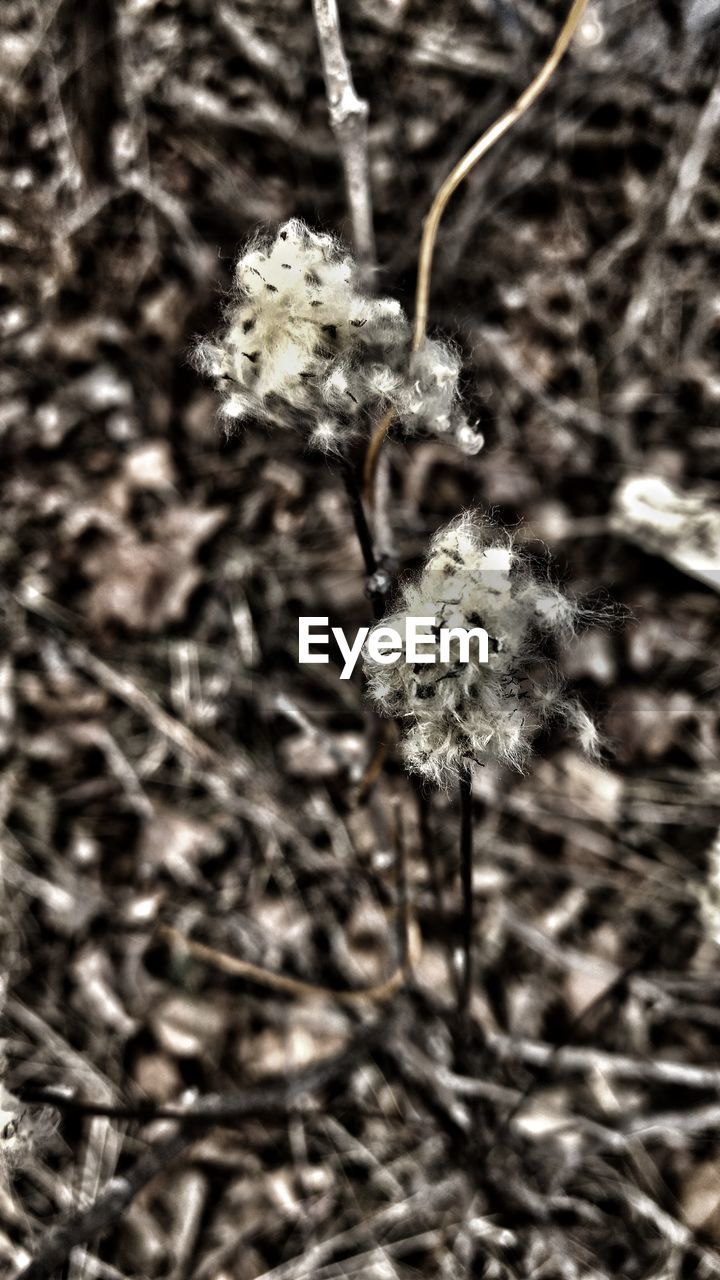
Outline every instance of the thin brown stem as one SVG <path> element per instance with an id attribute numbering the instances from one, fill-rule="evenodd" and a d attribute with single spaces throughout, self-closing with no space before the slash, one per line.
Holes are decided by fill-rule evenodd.
<path id="1" fill-rule="evenodd" d="M 367 593 L 371 601 L 375 618 L 381 618 L 384 611 L 385 597 L 390 584 L 389 577 L 379 564 L 376 556 L 373 538 L 365 512 L 361 493 L 351 464 L 346 464 L 341 468 L 355 530 L 363 558 L 367 580 L 366 585 Z"/>
<path id="2" fill-rule="evenodd" d="M 407 878 L 407 855 L 402 810 L 400 799 L 396 795 L 393 806 L 393 829 L 396 863 L 397 920 L 399 965 L 404 972 L 409 972 L 411 962 L 409 942 L 410 934 L 410 911 Z"/>
<path id="3" fill-rule="evenodd" d="M 459 787 L 460 795 L 460 863 L 462 899 L 463 962 L 458 1001 L 458 1009 L 461 1014 L 466 1014 L 469 1007 L 472 984 L 472 960 L 474 913 L 473 894 L 473 825 L 472 802 L 472 776 L 469 768 L 465 768 L 460 775 Z"/>
<path id="4" fill-rule="evenodd" d="M 384 722 L 381 735 L 359 785 L 357 796 L 358 801 L 365 800 L 371 791 L 375 783 L 381 774 L 394 736 L 393 729 L 393 722 Z"/>
<path id="5" fill-rule="evenodd" d="M 424 222 L 419 254 L 412 350 L 417 351 L 424 340 L 428 318 L 431 277 L 437 234 L 444 211 L 451 197 L 475 166 L 527 111 L 547 86 L 568 48 L 587 7 L 588 0 L 574 0 L 550 54 L 538 73 L 511 107 L 485 131 L 454 167 L 437 192 Z M 376 427 L 367 450 L 364 468 L 364 491 L 366 501 L 371 508 L 373 502 L 374 478 L 379 452 L 394 419 L 394 410 L 388 410 Z"/>
<path id="6" fill-rule="evenodd" d="M 223 952 L 187 937 L 171 926 L 159 926 L 158 933 L 165 941 L 181 948 L 210 967 L 232 976 L 240 977 L 296 998 L 328 999 L 342 1005 L 351 1006 L 384 1002 L 392 997 L 402 986 L 405 980 L 405 966 L 402 962 L 386 980 L 371 987 L 354 990 L 338 990 L 317 985 L 286 975 L 273 972 L 250 962 Z M 407 954 L 407 943 L 403 949 Z"/>
<path id="7" fill-rule="evenodd" d="M 375 477 L 380 451 L 386 436 L 395 419 L 394 409 L 389 408 L 378 423 L 373 432 L 366 453 L 363 466 L 363 494 L 365 501 L 370 509 L 374 506 L 375 496 Z"/>
<path id="8" fill-rule="evenodd" d="M 413 774 L 413 781 L 416 800 L 421 851 L 428 871 L 429 882 L 438 910 L 443 911 L 443 888 L 437 852 L 437 847 L 430 820 L 430 801 L 419 779 Z"/>

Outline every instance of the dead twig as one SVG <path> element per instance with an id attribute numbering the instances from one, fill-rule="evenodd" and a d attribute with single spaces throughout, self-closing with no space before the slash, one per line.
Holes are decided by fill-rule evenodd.
<path id="1" fill-rule="evenodd" d="M 588 0 L 574 0 L 550 54 L 538 73 L 509 110 L 502 115 L 473 145 L 453 168 L 437 192 L 424 222 L 419 254 L 415 304 L 415 317 L 412 347 L 413 353 L 419 349 L 425 337 L 428 317 L 431 275 L 437 235 L 442 217 L 449 200 L 475 166 L 527 111 L 546 88 L 568 48 L 586 9 Z M 394 419 L 394 412 L 390 409 L 377 425 L 369 444 L 364 467 L 365 497 L 370 507 L 373 502 L 374 476 L 380 449 Z"/>
<path id="2" fill-rule="evenodd" d="M 375 618 L 380 620 L 384 611 L 385 597 L 390 585 L 390 577 L 380 565 L 376 555 L 373 539 L 364 509 L 363 498 L 356 480 L 354 470 L 350 465 L 342 465 L 341 470 L 356 534 L 363 558 L 366 576 L 366 591 L 371 601 Z"/>
<path id="3" fill-rule="evenodd" d="M 33 1261 L 18 1275 L 17 1280 L 48 1280 L 67 1259 L 74 1248 L 111 1229 L 128 1206 L 149 1182 L 169 1167 L 192 1143 L 198 1135 L 189 1121 L 213 1124 L 233 1122 L 248 1118 L 280 1118 L 295 1108 L 304 1097 L 340 1078 L 356 1066 L 360 1055 L 372 1047 L 381 1029 L 379 1022 L 360 1031 L 343 1050 L 311 1070 L 305 1070 L 283 1081 L 274 1080 L 236 1095 L 212 1095 L 198 1101 L 188 1108 L 164 1109 L 183 1121 L 183 1126 L 148 1150 L 127 1172 L 112 1179 L 92 1205 L 47 1233 Z M 108 1115 L 113 1109 L 51 1095 L 53 1091 L 46 1091 L 56 1107 L 82 1114 Z"/>
<path id="4" fill-rule="evenodd" d="M 347 201 L 352 225 L 353 242 L 359 265 L 367 280 L 376 264 L 369 175 L 367 133 L 368 103 L 357 96 L 343 45 L 336 0 L 313 0 L 313 11 L 320 49 L 332 128 L 338 143 L 345 179 Z"/>
<path id="5" fill-rule="evenodd" d="M 667 207 L 666 226 L 669 231 L 675 228 L 684 220 L 696 189 L 711 146 L 717 135 L 717 130 L 720 123 L 720 78 L 718 78 L 712 88 L 698 119 L 693 141 L 685 153 L 679 169 L 675 187 Z"/>
<path id="6" fill-rule="evenodd" d="M 458 1006 L 461 1014 L 466 1014 L 469 1004 L 472 985 L 473 902 L 473 823 L 472 800 L 472 776 L 470 768 L 465 768 L 460 777 L 460 806 L 461 814 L 460 837 L 460 850 L 463 920 L 463 966 L 458 999 Z"/>
<path id="7" fill-rule="evenodd" d="M 272 972 L 238 957 L 232 956 L 187 937 L 171 926 L 161 925 L 158 930 L 159 935 L 166 941 L 182 948 L 211 967 L 232 976 L 240 977 L 297 998 L 329 999 L 344 1005 L 351 1005 L 383 1002 L 395 994 L 405 983 L 407 961 L 403 961 L 384 982 L 371 987 L 357 990 L 337 990 L 317 985 L 285 975 Z M 406 942 L 404 950 L 409 951 Z"/>
<path id="8" fill-rule="evenodd" d="M 560 1047 L 524 1038 L 516 1038 L 493 1032 L 488 1038 L 488 1046 L 501 1057 L 510 1060 L 515 1059 L 531 1065 L 546 1066 L 563 1074 L 587 1071 L 596 1071 L 611 1077 L 673 1084 L 705 1090 L 720 1090 L 720 1069 L 665 1059 L 642 1059 L 592 1048 L 569 1046 Z"/>

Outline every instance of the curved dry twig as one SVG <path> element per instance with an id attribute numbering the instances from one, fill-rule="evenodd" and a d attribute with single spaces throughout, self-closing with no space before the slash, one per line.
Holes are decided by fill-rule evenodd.
<path id="1" fill-rule="evenodd" d="M 486 130 L 453 168 L 437 192 L 424 222 L 419 254 L 415 304 L 415 315 L 412 347 L 413 353 L 419 349 L 425 336 L 428 316 L 431 275 L 438 230 L 445 209 L 451 197 L 475 166 L 527 111 L 547 86 L 568 48 L 587 7 L 588 0 L 574 0 L 550 54 L 538 73 L 510 108 Z M 364 466 L 364 495 L 369 507 L 374 503 L 374 478 L 380 449 L 394 419 L 394 411 L 389 409 L 376 427 L 367 449 Z"/>
<path id="2" fill-rule="evenodd" d="M 209 966 L 232 976 L 240 977 L 297 998 L 324 998 L 345 1005 L 380 1003 L 390 998 L 404 983 L 406 976 L 406 964 L 400 964 L 386 980 L 371 987 L 354 990 L 338 990 L 317 985 L 287 975 L 276 973 L 238 957 L 233 956 L 187 937 L 172 926 L 163 925 L 158 928 L 159 935 L 166 941 L 182 947 L 190 954 Z"/>

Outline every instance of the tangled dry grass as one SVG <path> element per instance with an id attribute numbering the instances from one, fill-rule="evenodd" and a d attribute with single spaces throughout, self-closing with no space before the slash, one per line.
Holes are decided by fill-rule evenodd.
<path id="1" fill-rule="evenodd" d="M 617 495 L 630 476 L 649 475 L 716 508 L 720 486 L 718 247 L 720 243 L 718 8 L 714 0 L 594 0 L 570 56 L 542 102 L 472 175 L 447 212 L 433 282 L 431 320 L 464 354 L 464 402 L 487 442 L 471 460 L 439 442 L 389 441 L 380 475 L 383 549 L 404 569 L 419 563 L 436 528 L 475 502 L 549 547 L 572 594 L 611 600 L 629 611 L 621 629 L 592 628 L 564 654 L 564 677 L 596 717 L 610 745 L 604 766 L 588 762 L 559 734 L 547 733 L 525 778 L 486 766 L 475 784 L 475 987 L 468 1019 L 455 1014 L 455 955 L 460 924 L 455 800 L 414 790 L 389 742 L 384 770 L 363 786 L 382 733 L 356 681 L 340 684 L 331 668 L 297 669 L 296 616 L 321 613 L 347 628 L 367 621 L 363 565 L 338 475 L 295 437 L 256 426 L 225 439 L 216 424 L 217 398 L 188 365 L 192 339 L 213 329 L 239 244 L 292 216 L 349 235 L 310 4 L 303 0 L 94 0 L 4 0 L 1 22 L 2 176 L 0 635 L 1 1001 L 5 1089 L 1 1097 L 0 1260 L 4 1275 L 191 1280 L 366 1280 L 418 1276 L 499 1280 L 669 1280 L 720 1274 L 720 970 L 707 914 L 708 857 L 720 819 L 718 601 L 712 582 L 687 573 L 687 558 L 645 541 L 617 517 Z M 547 52 L 564 6 L 532 0 L 348 0 L 341 15 L 356 87 L 368 103 L 372 190 L 381 288 L 411 310 L 420 220 L 449 165 L 514 98 Z M 381 1004 L 306 997 L 224 971 L 178 943 L 176 934 L 306 984 L 343 991 L 382 983 L 396 970 L 404 894 L 411 906 L 412 977 Z M 31 1103 L 53 1086 L 107 1114 Z M 394 874 L 398 843 L 404 848 L 405 887 Z"/>

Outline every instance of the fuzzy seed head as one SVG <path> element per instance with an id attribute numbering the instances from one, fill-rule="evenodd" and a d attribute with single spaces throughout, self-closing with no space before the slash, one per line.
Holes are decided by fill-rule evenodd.
<path id="1" fill-rule="evenodd" d="M 381 665 L 366 652 L 364 663 L 370 698 L 381 713 L 399 718 L 403 728 L 402 754 L 409 769 L 438 786 L 447 786 L 466 766 L 495 759 L 521 770 L 535 734 L 546 721 L 558 716 L 571 726 L 584 750 L 596 754 L 598 744 L 595 726 L 580 706 L 565 695 L 559 676 L 544 654 L 548 638 L 561 643 L 572 636 L 579 614 L 576 606 L 548 582 L 534 575 L 526 558 L 506 532 L 479 516 L 467 513 L 437 533 L 419 580 L 404 587 L 400 610 L 383 619 L 381 625 L 394 627 L 406 640 L 409 618 L 435 618 L 435 641 L 422 649 L 436 660 L 432 663 Z M 451 639 L 448 662 L 441 659 L 439 628 L 483 628 L 488 634 L 488 663 L 481 662 L 477 643 L 470 641 L 470 661 L 461 661 L 459 640 Z"/>
<path id="2" fill-rule="evenodd" d="M 477 453 L 483 444 L 483 436 L 468 423 L 462 412 L 458 392 L 458 384 L 461 367 L 460 357 L 448 344 L 436 339 L 426 339 L 410 359 L 406 382 L 398 391 L 395 409 L 408 434 L 435 435 L 450 439 L 465 452 L 471 454 Z"/>
<path id="3" fill-rule="evenodd" d="M 355 435 L 370 429 L 379 414 L 391 406 L 406 433 L 438 435 L 453 439 L 467 453 L 477 452 L 483 440 L 460 413 L 457 386 L 461 360 L 448 346 L 437 340 L 427 340 L 418 352 L 411 356 L 411 327 L 398 301 L 373 297 L 364 292 L 354 260 L 333 236 L 314 232 L 295 218 L 281 226 L 274 237 L 257 237 L 239 258 L 224 331 L 215 339 L 198 344 L 195 363 L 215 380 L 223 395 L 222 414 L 228 421 L 260 420 L 272 425 L 300 429 L 311 445 L 325 451 L 342 452 Z"/>

